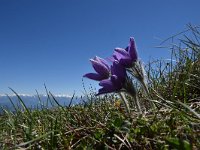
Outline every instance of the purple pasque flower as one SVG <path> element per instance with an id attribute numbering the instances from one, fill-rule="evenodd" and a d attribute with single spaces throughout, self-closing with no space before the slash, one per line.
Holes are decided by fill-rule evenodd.
<path id="1" fill-rule="evenodd" d="M 88 73 L 83 76 L 84 77 L 86 77 L 93 80 L 99 81 L 109 78 L 110 72 L 110 68 L 106 61 L 106 60 L 103 59 L 97 56 L 93 59 L 90 59 L 90 63 L 91 62 L 93 67 L 96 72 L 97 73 Z"/>
<path id="2" fill-rule="evenodd" d="M 100 89 L 99 90 L 97 95 L 108 93 L 114 92 L 118 91 L 122 89 L 125 83 L 126 77 L 126 71 L 124 67 L 117 61 L 115 60 L 113 63 L 112 67 L 111 65 L 111 75 L 109 79 L 105 79 L 101 81 L 100 81 L 99 85 L 103 87 Z"/>
<path id="3" fill-rule="evenodd" d="M 136 46 L 135 41 L 133 37 L 131 37 L 130 40 L 128 47 L 124 48 L 126 49 L 120 48 L 115 48 L 115 50 L 113 56 L 114 59 L 119 61 L 124 67 L 129 68 L 132 66 L 133 62 L 136 62 L 138 58 L 138 56 Z"/>

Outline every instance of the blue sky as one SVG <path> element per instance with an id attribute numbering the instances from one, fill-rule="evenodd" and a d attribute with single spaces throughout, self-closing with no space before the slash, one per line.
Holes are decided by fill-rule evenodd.
<path id="1" fill-rule="evenodd" d="M 20 93 L 34 94 L 36 88 L 40 93 L 44 92 L 44 83 L 47 85 L 48 89 L 57 94 L 72 94 L 75 90 L 78 95 L 83 91 L 82 82 L 82 75 L 88 72 L 94 72 L 90 64 L 89 59 L 97 55 L 101 57 L 106 57 L 111 55 L 115 47 L 126 47 L 130 36 L 134 36 L 136 40 L 140 58 L 147 62 L 150 57 L 157 58 L 169 58 L 169 50 L 153 48 L 161 42 L 157 37 L 164 39 L 186 28 L 186 24 L 191 23 L 197 25 L 200 23 L 199 7 L 200 5 L 200 0 L 155 0 L 151 1 L 143 0 L 138 1 L 134 0 L 16 0 L 0 0 L 0 93 L 12 93 L 7 87 L 11 87 Z M 96 82 L 90 80 L 84 79 L 87 88 L 90 83 L 96 87 Z"/>

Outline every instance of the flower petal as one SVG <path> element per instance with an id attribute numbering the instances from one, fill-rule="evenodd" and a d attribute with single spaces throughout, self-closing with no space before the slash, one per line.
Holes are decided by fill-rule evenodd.
<path id="1" fill-rule="evenodd" d="M 104 78 L 104 77 L 96 73 L 88 73 L 83 76 L 84 77 L 94 80 L 99 81 L 100 81 L 106 78 Z"/>
<path id="2" fill-rule="evenodd" d="M 119 59 L 123 58 L 125 57 L 121 54 L 115 51 L 114 50 L 113 56 L 114 60 L 121 60 Z M 113 60 L 113 62 L 114 62 L 114 61 Z"/>
<path id="3" fill-rule="evenodd" d="M 96 60 L 101 63 L 105 65 L 109 70 L 110 68 L 106 60 L 97 56 L 95 56 L 94 60 Z"/>
<path id="4" fill-rule="evenodd" d="M 135 61 L 139 58 L 138 57 L 137 50 L 134 38 L 132 36 L 130 39 L 129 46 L 128 50 L 129 54 L 134 62 Z"/>
<path id="5" fill-rule="evenodd" d="M 124 57 L 130 57 L 128 52 L 124 49 L 120 48 L 115 48 L 115 51 L 122 55 Z"/>
<path id="6" fill-rule="evenodd" d="M 120 90 L 122 88 L 124 81 L 123 79 L 116 76 L 117 75 L 112 75 L 111 78 L 111 80 L 115 88 L 115 90 Z"/>
<path id="7" fill-rule="evenodd" d="M 98 61 L 91 59 L 90 60 L 91 62 L 93 67 L 97 73 L 104 77 L 104 79 L 108 78 L 109 76 L 109 69 L 102 63 Z"/>
<path id="8" fill-rule="evenodd" d="M 116 60 L 120 60 L 119 61 L 123 66 L 128 68 L 132 66 L 132 61 L 133 61 L 129 54 L 125 49 L 117 48 L 116 47 L 114 54 L 114 56 L 118 59 Z"/>
<path id="9" fill-rule="evenodd" d="M 111 74 L 114 75 L 115 75 L 120 78 L 125 78 L 126 76 L 126 68 L 125 70 L 124 66 L 121 65 L 118 61 L 114 61 L 112 66 L 111 67 Z"/>
<path id="10" fill-rule="evenodd" d="M 103 94 L 114 92 L 114 90 L 109 90 L 104 88 L 100 88 L 98 91 L 98 95 L 97 93 L 96 96 Z"/>
<path id="11" fill-rule="evenodd" d="M 114 87 L 112 81 L 110 79 L 107 79 L 100 81 L 99 85 L 107 89 L 110 89 Z"/>
<path id="12" fill-rule="evenodd" d="M 126 58 L 128 59 L 120 59 L 119 63 L 120 61 L 120 65 L 121 63 L 124 67 L 129 68 L 133 65 L 132 64 L 133 60 L 130 58 Z"/>
<path id="13" fill-rule="evenodd" d="M 97 96 L 98 95 L 108 93 L 110 93 L 116 91 L 116 87 L 115 87 L 110 79 L 107 79 L 103 80 L 98 84 L 104 88 L 99 89 Z"/>

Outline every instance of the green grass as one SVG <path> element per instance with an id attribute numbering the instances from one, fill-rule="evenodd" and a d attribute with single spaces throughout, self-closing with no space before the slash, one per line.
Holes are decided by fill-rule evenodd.
<path id="1" fill-rule="evenodd" d="M 57 103 L 58 107 L 53 109 L 33 110 L 28 110 L 19 96 L 18 98 L 24 108 L 23 111 L 16 107 L 16 112 L 14 113 L 4 109 L 4 113 L 0 118 L 0 149 L 46 149 L 50 150 L 57 149 L 153 149 L 179 149 L 183 150 L 200 149 L 200 42 L 200 35 L 199 28 L 188 25 L 188 30 L 172 37 L 166 41 L 173 40 L 168 46 L 167 49 L 172 51 L 171 61 L 165 60 L 155 60 L 146 65 L 147 75 L 149 79 L 149 95 L 146 95 L 144 90 L 139 86 L 137 87 L 140 103 L 144 112 L 141 116 L 133 107 L 130 114 L 127 113 L 125 108 L 120 101 L 120 98 L 113 94 L 109 94 L 105 96 L 95 97 L 92 91 L 87 93 L 88 102 L 81 105 L 66 107 L 61 107 L 51 93 L 47 91 L 49 97 Z M 156 106 L 156 109 L 153 109 L 150 104 L 152 100 Z"/>

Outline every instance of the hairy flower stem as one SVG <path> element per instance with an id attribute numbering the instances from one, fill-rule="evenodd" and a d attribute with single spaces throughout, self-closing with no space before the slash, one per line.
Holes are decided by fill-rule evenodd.
<path id="1" fill-rule="evenodd" d="M 147 86 L 144 81 L 142 82 L 141 83 L 145 91 L 147 96 L 150 97 L 149 91 Z M 156 105 L 151 101 L 150 102 L 151 107 L 155 110 L 156 109 Z"/>
<path id="2" fill-rule="evenodd" d="M 120 92 L 119 91 L 119 95 L 124 103 L 124 104 L 129 115 L 130 115 L 130 107 L 128 102 L 126 98 L 125 97 L 124 93 Z"/>
<path id="3" fill-rule="evenodd" d="M 129 73 L 138 80 L 141 84 L 147 96 L 150 97 L 148 87 L 145 81 L 145 77 L 143 68 L 142 67 L 140 63 L 140 66 L 136 65 L 133 67 L 129 69 L 128 68 Z M 156 109 L 156 105 L 151 101 L 150 102 L 151 107 L 155 110 Z"/>
<path id="4" fill-rule="evenodd" d="M 127 76 L 126 79 L 124 87 L 124 91 L 132 97 L 132 100 L 135 102 L 133 102 L 136 107 L 137 111 L 141 114 L 142 114 L 142 112 L 138 97 L 136 89 L 132 82 L 132 79 Z"/>
<path id="5" fill-rule="evenodd" d="M 131 94 L 131 95 L 133 98 L 135 102 L 137 110 L 140 114 L 142 114 L 141 105 L 140 107 L 139 99 L 137 95 L 138 94 Z"/>

